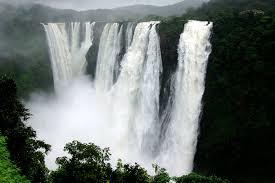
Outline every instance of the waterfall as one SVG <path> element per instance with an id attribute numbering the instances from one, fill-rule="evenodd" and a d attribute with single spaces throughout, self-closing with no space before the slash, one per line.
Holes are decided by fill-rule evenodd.
<path id="1" fill-rule="evenodd" d="M 93 42 L 93 32 L 95 23 L 51 23 L 44 25 L 47 35 L 55 84 L 56 86 L 76 78 L 68 87 L 58 94 L 56 98 L 50 102 L 46 99 L 44 103 L 32 104 L 36 107 L 31 109 L 39 118 L 31 124 L 37 125 L 41 121 L 48 124 L 55 123 L 50 127 L 46 127 L 51 135 L 49 143 L 53 145 L 53 151 L 57 148 L 62 156 L 62 145 L 69 140 L 79 139 L 97 144 L 103 147 L 110 147 L 114 165 L 119 157 L 126 163 L 132 163 L 137 162 L 143 166 L 150 172 L 153 162 L 168 170 L 171 175 L 189 174 L 193 168 L 193 162 L 196 149 L 200 118 L 202 107 L 202 99 L 208 58 L 211 51 L 210 36 L 213 24 L 209 22 L 197 21 L 190 21 L 185 25 L 184 30 L 180 37 L 178 48 L 178 67 L 171 79 L 171 90 L 168 103 L 165 110 L 160 115 L 160 81 L 162 70 L 162 63 L 160 41 L 157 31 L 158 21 L 151 22 L 130 23 L 126 25 L 117 23 L 107 23 L 102 31 L 97 55 L 96 74 L 94 82 L 84 75 L 87 62 L 85 57 Z M 46 112 L 52 115 L 45 115 L 44 110 L 50 110 Z M 61 140 L 56 143 L 56 139 Z"/>
<path id="2" fill-rule="evenodd" d="M 71 40 L 69 47 L 70 45 L 70 49 L 71 53 L 76 53 L 79 48 L 80 44 L 80 22 L 73 22 L 69 24 L 69 26 L 71 37 L 69 37 L 70 42 Z M 73 56 L 75 55 L 73 54 L 72 54 Z"/>
<path id="3" fill-rule="evenodd" d="M 209 40 L 213 24 L 211 22 L 195 21 L 190 21 L 184 26 L 184 31 L 181 35 L 178 47 L 178 66 L 174 86 L 174 100 L 172 108 L 170 125 L 166 135 L 166 141 L 164 145 L 164 160 L 163 164 L 167 165 L 169 171 L 177 175 L 184 173 L 185 174 L 192 172 L 193 166 L 193 162 L 196 149 L 199 126 L 199 120 L 202 108 L 202 99 L 205 88 L 205 78 L 208 58 L 211 52 L 211 45 Z"/>
<path id="4" fill-rule="evenodd" d="M 121 144 L 117 148 L 124 150 L 120 153 L 128 157 L 131 153 L 131 157 L 130 161 L 134 161 L 141 160 L 142 153 L 150 153 L 153 141 L 147 140 L 148 137 L 154 135 L 154 131 L 158 131 L 155 127 L 155 123 L 158 123 L 159 95 L 159 76 L 162 68 L 161 63 L 161 56 L 158 36 L 156 30 L 156 25 L 160 22 L 144 22 L 138 24 L 135 30 L 133 41 L 122 61 L 121 68 L 121 72 L 112 92 L 113 117 L 112 117 L 119 129 L 120 133 L 118 144 Z"/>
<path id="5" fill-rule="evenodd" d="M 129 22 L 127 25 L 126 32 L 126 36 L 125 34 L 126 38 L 126 49 L 127 51 L 130 46 L 132 42 L 134 31 L 134 24 L 133 22 Z"/>
<path id="6" fill-rule="evenodd" d="M 162 60 L 161 55 L 160 42 L 158 34 L 156 30 L 157 23 L 154 23 L 151 29 L 149 36 L 149 41 L 146 56 L 146 61 L 144 65 L 144 70 L 142 75 L 142 79 L 141 83 L 139 100 L 140 106 L 136 119 L 137 127 L 141 133 L 138 134 L 141 141 L 141 148 L 143 151 L 143 153 L 149 153 L 150 156 L 153 156 L 155 152 L 160 130 L 159 117 L 159 107 L 160 85 L 160 75 L 162 71 Z"/>
<path id="7" fill-rule="evenodd" d="M 77 76 L 85 72 L 86 66 L 86 55 L 88 51 L 92 44 L 93 38 L 93 28 L 96 23 L 92 23 L 86 22 L 85 25 L 85 37 L 83 41 L 81 41 L 81 36 L 80 32 L 81 24 L 78 22 L 74 22 L 67 25 L 64 23 L 53 23 L 43 24 L 44 28 L 46 32 L 48 42 L 51 61 L 52 68 L 55 87 L 56 88 Z"/>
<path id="8" fill-rule="evenodd" d="M 118 60 L 121 49 L 121 45 L 123 26 L 120 27 L 118 23 L 109 23 L 105 25 L 105 26 L 102 34 L 100 40 L 99 50 L 98 55 L 96 73 L 96 79 L 95 81 L 96 89 L 100 91 L 107 91 L 113 86 L 114 82 L 118 75 L 119 67 Z"/>

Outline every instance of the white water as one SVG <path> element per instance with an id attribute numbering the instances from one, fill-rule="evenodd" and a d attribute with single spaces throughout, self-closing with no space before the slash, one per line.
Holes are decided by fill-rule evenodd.
<path id="1" fill-rule="evenodd" d="M 180 38 L 178 49 L 178 68 L 176 74 L 174 101 L 172 108 L 170 127 L 169 127 L 166 141 L 163 147 L 163 151 L 165 154 L 162 158 L 163 164 L 168 166 L 168 171 L 177 175 L 192 173 L 194 157 L 196 151 L 197 139 L 199 131 L 199 120 L 202 108 L 202 98 L 205 88 L 205 78 L 208 58 L 211 51 L 211 45 L 209 40 L 213 24 L 212 23 L 196 21 L 189 21 L 185 26 L 184 31 Z"/>
<path id="2" fill-rule="evenodd" d="M 154 23 L 149 35 L 149 42 L 147 50 L 146 61 L 144 65 L 144 70 L 142 76 L 140 91 L 140 95 L 138 101 L 140 106 L 135 119 L 138 131 L 138 138 L 142 140 L 139 143 L 144 154 L 151 153 L 148 155 L 152 155 L 155 150 L 155 146 L 159 137 L 160 130 L 159 115 L 159 104 L 160 86 L 160 82 L 159 78 L 162 71 L 162 62 L 160 44 L 159 38 L 156 29 L 157 23 Z"/>
<path id="3" fill-rule="evenodd" d="M 196 148 L 200 115 L 202 106 L 201 102 L 204 89 L 204 83 L 208 57 L 211 50 L 209 39 L 213 23 L 190 21 L 186 24 L 180 39 L 178 50 L 179 55 L 178 66 L 173 85 L 174 93 L 170 98 L 173 103 L 167 109 L 167 115 L 171 115 L 168 119 L 168 127 L 166 134 L 161 134 L 161 120 L 159 116 L 160 75 L 162 71 L 162 63 L 159 37 L 156 28 L 159 22 L 148 22 L 138 23 L 131 37 L 131 22 L 126 27 L 125 39 L 127 51 L 120 63 L 119 54 L 122 48 L 122 37 L 123 27 L 116 23 L 106 24 L 101 36 L 97 64 L 95 81 L 91 81 L 84 73 L 86 61 L 85 56 L 92 44 L 93 24 L 85 23 L 85 39 L 81 42 L 78 36 L 80 24 L 76 23 L 69 24 L 71 31 L 67 32 L 64 24 L 49 24 L 45 26 L 52 58 L 53 75 L 62 83 L 70 79 L 70 84 L 63 87 L 61 91 L 52 96 L 46 96 L 34 95 L 32 100 L 28 105 L 34 116 L 30 122 L 37 131 L 39 136 L 52 146 L 52 150 L 47 159 L 47 163 L 50 168 L 55 168 L 54 161 L 56 157 L 64 155 L 63 148 L 66 143 L 76 139 L 82 142 L 92 142 L 103 147 L 110 147 L 112 155 L 112 164 L 114 165 L 119 157 L 126 163 L 138 162 L 152 174 L 152 163 L 156 163 L 168 170 L 171 175 L 189 174 L 193 168 L 193 161 Z M 160 135 L 165 137 L 160 143 Z M 61 78 L 57 73 L 64 73 Z M 81 54 L 77 54 L 78 50 L 82 50 Z M 76 56 L 81 59 L 71 59 Z M 72 65 L 72 61 L 79 64 Z M 71 37 L 67 36 L 71 32 Z"/>
<path id="4" fill-rule="evenodd" d="M 65 23 L 53 23 L 43 24 L 46 32 L 48 42 L 52 68 L 55 86 L 56 88 L 71 80 L 77 76 L 81 75 L 85 72 L 86 66 L 86 55 L 88 51 L 92 44 L 93 38 L 93 28 L 96 23 L 88 23 L 90 22 L 85 23 L 85 37 L 83 42 L 80 42 L 80 28 L 81 24 L 76 22 L 69 24 L 69 28 L 67 28 Z"/>
<path id="5" fill-rule="evenodd" d="M 119 65 L 118 64 L 118 57 L 121 50 L 122 30 L 122 25 L 120 29 L 120 27 L 118 23 L 114 23 L 112 24 L 108 23 L 104 28 L 103 32 L 101 36 L 98 55 L 96 73 L 96 78 L 95 82 L 96 88 L 99 92 L 104 91 L 108 91 L 113 85 L 116 78 L 118 74 Z"/>
<path id="6" fill-rule="evenodd" d="M 134 24 L 133 22 L 129 22 L 127 25 L 126 32 L 126 50 L 128 50 L 128 49 L 131 45 L 134 33 Z"/>
<path id="7" fill-rule="evenodd" d="M 112 107 L 112 117 L 119 134 L 116 139 L 118 146 L 115 147 L 114 153 L 127 161 L 134 162 L 138 162 L 150 168 L 152 163 L 146 160 L 146 154 L 151 152 L 149 150 L 145 149 L 150 141 L 147 141 L 147 137 L 153 133 L 154 129 L 154 123 L 158 122 L 157 120 L 159 104 L 158 105 L 159 95 L 159 76 L 161 69 L 161 60 L 158 36 L 156 32 L 156 26 L 159 22 L 147 22 L 143 23 L 139 23 L 136 27 L 132 43 L 123 59 L 121 72 L 117 82 L 112 91 L 111 101 Z"/>

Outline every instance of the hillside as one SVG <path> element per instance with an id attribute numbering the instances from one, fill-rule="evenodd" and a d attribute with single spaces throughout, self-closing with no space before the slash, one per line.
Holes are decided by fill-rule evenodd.
<path id="1" fill-rule="evenodd" d="M 188 9 L 193 8 L 197 8 L 203 4 L 204 0 L 185 0 L 185 1 L 171 5 L 165 6 L 138 5 L 129 6 L 125 7 L 110 9 L 98 9 L 94 10 L 78 11 L 66 9 L 65 10 L 52 8 L 42 5 L 37 4 L 31 5 L 27 5 L 23 7 L 14 7 L 10 5 L 2 4 L 0 2 L 0 14 L 6 14 L 12 15 L 8 12 L 20 11 L 17 14 L 22 16 L 22 18 L 26 17 L 30 18 L 34 18 L 42 22 L 59 21 L 108 21 L 120 21 L 127 20 L 140 19 L 149 15 L 164 16 L 162 17 L 171 16 L 176 16 L 184 14 Z M 13 15 L 16 16 L 16 14 Z"/>
<path id="2" fill-rule="evenodd" d="M 148 15 L 167 16 L 176 16 L 183 15 L 188 9 L 193 8 L 197 8 L 202 5 L 203 1 L 204 0 L 185 0 L 185 1 L 177 3 L 172 5 L 164 6 L 158 6 L 142 5 L 138 5 L 125 7 L 113 9 L 116 11 L 121 11 L 130 12 L 128 13 L 134 12 L 137 14 Z"/>

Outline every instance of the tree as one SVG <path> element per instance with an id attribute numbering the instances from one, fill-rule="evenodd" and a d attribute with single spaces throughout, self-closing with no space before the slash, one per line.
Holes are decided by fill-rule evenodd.
<path id="1" fill-rule="evenodd" d="M 124 166 L 121 160 L 118 160 L 117 166 L 115 171 L 113 171 L 111 179 L 111 183 L 130 183 L 128 182 L 135 183 L 149 183 L 150 181 L 150 177 L 147 173 L 147 171 L 138 164 L 136 162 L 134 165 L 126 164 Z"/>
<path id="2" fill-rule="evenodd" d="M 168 183 L 171 179 L 167 171 L 165 170 L 167 169 L 161 168 L 157 165 L 154 165 L 153 163 L 153 167 L 155 171 L 155 175 L 156 174 L 153 178 L 152 183 Z"/>
<path id="3" fill-rule="evenodd" d="M 11 79 L 6 77 L 1 77 L 0 80 L 0 131 L 3 136 L 7 137 L 7 146 L 10 153 L 10 157 L 13 162 L 21 169 L 22 174 L 26 176 L 30 181 L 37 183 L 41 183 L 46 182 L 47 173 L 48 171 L 45 165 L 44 158 L 46 153 L 50 150 L 50 146 L 42 141 L 36 139 L 36 132 L 30 127 L 26 126 L 24 122 L 28 120 L 30 116 L 29 112 L 19 100 L 17 97 L 17 91 L 15 82 Z"/>
<path id="4" fill-rule="evenodd" d="M 181 176 L 183 177 L 176 178 L 176 182 L 179 183 L 230 183 L 230 182 L 226 180 L 222 180 L 222 179 L 215 176 L 207 177 L 201 176 L 194 173 L 191 174 L 186 176 Z"/>
<path id="5" fill-rule="evenodd" d="M 139 165 L 140 164 L 135 163 L 134 165 L 130 165 L 128 164 L 124 165 L 124 182 L 127 183 L 129 182 L 134 183 L 149 183 L 150 180 L 149 175 L 148 175 L 146 170 Z"/>
<path id="6" fill-rule="evenodd" d="M 102 149 L 98 146 L 92 143 L 87 144 L 78 142 L 79 141 L 74 141 L 69 143 L 65 146 L 64 150 L 68 152 L 71 157 L 63 157 L 57 158 L 56 162 L 59 166 L 57 170 L 52 172 L 50 175 L 50 182 L 57 183 L 103 183 L 109 181 L 112 170 L 109 162 L 110 158 L 109 148 Z"/>
<path id="7" fill-rule="evenodd" d="M 20 170 L 11 162 L 9 153 L 6 147 L 6 140 L 4 137 L 0 136 L 0 182 L 3 183 L 30 183 L 26 178 L 26 177 L 20 175 Z"/>

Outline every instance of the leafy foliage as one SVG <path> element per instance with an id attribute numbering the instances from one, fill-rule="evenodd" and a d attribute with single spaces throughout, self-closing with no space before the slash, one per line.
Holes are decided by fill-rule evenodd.
<path id="1" fill-rule="evenodd" d="M 0 182 L 3 183 L 30 183 L 25 177 L 20 175 L 20 170 L 11 162 L 9 153 L 6 147 L 6 142 L 4 137 L 0 136 Z"/>
<path id="2" fill-rule="evenodd" d="M 18 99 L 16 93 L 16 85 L 14 81 L 6 77 L 1 77 L 0 80 L 0 131 L 3 135 L 7 137 L 7 146 L 10 153 L 11 159 L 18 167 L 27 178 L 33 182 L 46 182 L 47 169 L 45 166 L 44 159 L 45 153 L 49 152 L 50 146 L 42 141 L 36 139 L 36 132 L 30 127 L 26 126 L 24 122 L 28 119 L 30 115 L 28 111 L 24 106 Z"/>
<path id="3" fill-rule="evenodd" d="M 110 154 L 108 148 L 102 149 L 94 144 L 88 143 L 90 144 L 84 144 L 77 141 L 73 141 L 72 143 L 69 143 L 65 146 L 64 150 L 70 154 L 71 158 L 65 157 L 58 158 L 56 162 L 60 166 L 56 171 L 52 172 L 50 176 L 50 180 L 55 183 L 71 183 L 69 182 L 76 183 L 100 183 L 107 182 L 110 178 L 112 170 L 110 164 L 108 163 Z"/>
<path id="4" fill-rule="evenodd" d="M 167 183 L 174 179 L 178 183 L 185 183 L 189 182 L 200 183 L 229 183 L 229 181 L 223 180 L 214 176 L 210 177 L 206 177 L 200 176 L 196 174 L 192 174 L 188 176 L 184 176 L 179 178 L 171 178 L 165 169 L 161 168 L 156 165 L 153 166 L 155 170 L 156 175 L 152 176 L 148 175 L 147 171 L 138 164 L 136 163 L 133 165 L 127 164 L 123 164 L 122 160 L 118 160 L 117 165 L 115 170 L 112 169 L 109 162 L 110 158 L 109 148 L 102 149 L 94 144 L 90 143 L 89 144 L 81 143 L 77 141 L 73 141 L 65 146 L 64 150 L 68 152 L 69 157 L 63 157 L 57 158 L 57 163 L 59 166 L 57 170 L 52 172 L 49 177 L 49 183 L 106 183 L 108 182 L 113 183 Z"/>
<path id="5" fill-rule="evenodd" d="M 192 173 L 192 174 L 185 176 L 179 177 L 181 178 L 176 178 L 176 182 L 179 183 L 230 183 L 229 181 L 225 180 L 223 180 L 215 176 L 205 177 Z"/>
<path id="6" fill-rule="evenodd" d="M 117 166 L 116 170 L 112 173 L 111 182 L 116 183 L 126 183 L 130 182 L 135 183 L 150 183 L 150 178 L 146 170 L 136 163 L 133 165 L 127 164 L 123 165 L 121 160 L 119 160 Z"/>
<path id="7" fill-rule="evenodd" d="M 166 183 L 170 182 L 171 179 L 167 171 L 163 168 L 161 168 L 157 165 L 153 165 L 153 167 L 155 170 L 156 175 L 153 177 L 152 182 L 153 183 Z"/>

